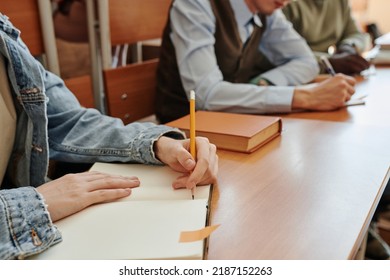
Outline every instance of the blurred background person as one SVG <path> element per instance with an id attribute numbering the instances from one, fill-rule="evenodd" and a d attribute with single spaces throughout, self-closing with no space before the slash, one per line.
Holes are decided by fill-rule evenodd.
<path id="1" fill-rule="evenodd" d="M 282 9 L 287 19 L 292 23 L 294 28 L 306 41 L 318 59 L 321 69 L 321 73 L 327 73 L 319 59 L 321 55 L 326 55 L 336 72 L 350 75 L 354 74 L 358 74 L 370 66 L 369 62 L 361 56 L 361 53 L 367 49 L 369 40 L 367 39 L 367 35 L 363 32 L 352 16 L 350 5 L 348 0 L 296 0 Z"/>

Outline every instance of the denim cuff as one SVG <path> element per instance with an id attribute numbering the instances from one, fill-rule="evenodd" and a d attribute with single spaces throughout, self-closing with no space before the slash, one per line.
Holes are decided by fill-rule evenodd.
<path id="1" fill-rule="evenodd" d="M 174 128 L 162 125 L 150 127 L 141 132 L 132 142 L 132 145 L 137 148 L 132 150 L 137 150 L 137 154 L 135 156 L 139 162 L 142 162 L 148 164 L 162 164 L 156 157 L 153 147 L 155 142 L 162 136 L 165 136 L 176 139 L 185 139 L 185 134 L 179 130 Z"/>
<path id="2" fill-rule="evenodd" d="M 62 240 L 61 234 L 51 220 L 42 196 L 32 187 L 22 187 L 14 189 L 0 191 L 0 224 L 1 234 L 0 241 L 1 245 L 0 256 L 1 259 L 21 259 L 41 252 Z"/>

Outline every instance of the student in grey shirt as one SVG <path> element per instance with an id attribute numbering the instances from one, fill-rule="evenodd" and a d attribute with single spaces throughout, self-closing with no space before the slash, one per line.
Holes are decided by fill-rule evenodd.
<path id="1" fill-rule="evenodd" d="M 292 23 L 294 28 L 307 42 L 319 61 L 321 56 L 325 55 L 329 57 L 330 62 L 337 73 L 352 74 L 358 74 L 370 66 L 369 62 L 360 55 L 367 47 L 367 40 L 365 35 L 361 30 L 352 16 L 348 0 L 300 0 L 286 6 L 283 11 L 287 19 Z M 321 72 L 326 73 L 324 67 L 320 64 Z"/>

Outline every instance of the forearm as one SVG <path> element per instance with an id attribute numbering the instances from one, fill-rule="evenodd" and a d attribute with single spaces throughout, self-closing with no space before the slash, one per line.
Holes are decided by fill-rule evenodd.
<path id="1" fill-rule="evenodd" d="M 132 123 L 128 125 L 124 125 L 120 119 L 110 117 L 102 114 L 98 110 L 82 108 L 75 97 L 64 85 L 61 79 L 48 72 L 45 81 L 46 91 L 49 101 L 47 108 L 50 157 L 56 160 L 71 162 L 80 162 L 89 163 L 98 161 L 109 162 L 113 161 L 128 162 L 135 162 L 156 164 L 160 162 L 155 157 L 153 151 L 153 144 L 163 134 L 170 133 L 178 138 L 183 138 L 182 134 L 176 130 L 165 126 L 160 126 L 150 123 Z"/>
<path id="2" fill-rule="evenodd" d="M 178 130 L 164 126 L 160 126 L 150 123 L 133 123 L 125 126 L 120 120 L 101 115 L 100 113 L 94 113 L 89 110 L 83 112 L 79 112 L 80 115 L 73 122 L 71 117 L 68 119 L 64 118 L 63 122 L 49 130 L 49 135 L 50 155 L 52 159 L 70 162 L 80 162 L 89 163 L 98 161 L 105 162 L 110 162 L 114 161 L 123 162 L 135 162 L 153 164 L 159 163 L 153 152 L 153 143 L 161 136 L 168 133 L 173 137 L 180 139 L 184 137 Z M 59 132 L 66 131 L 65 135 Z M 50 118 L 49 123 L 53 123 Z M 72 129 L 67 129 L 68 125 Z"/>
<path id="3" fill-rule="evenodd" d="M 30 187 L 23 187 L 21 188 L 0 191 L 0 259 L 21 259 L 38 253 L 61 241 L 61 234 L 52 223 L 44 202 L 42 196 L 38 194 L 34 188 Z"/>
<path id="4" fill-rule="evenodd" d="M 314 56 L 310 56 L 310 58 L 292 61 L 269 71 L 259 75 L 270 81 L 277 86 L 293 86 L 305 84 L 311 81 L 318 75 L 319 71 L 319 66 L 317 61 Z M 312 51 L 308 50 L 308 54 Z"/>
<path id="5" fill-rule="evenodd" d="M 263 113 L 282 112 L 289 112 L 291 109 L 291 102 L 294 88 L 280 86 L 276 87 L 272 86 L 258 86 L 250 84 L 236 84 L 227 82 L 219 81 L 206 88 L 206 85 L 200 85 L 199 95 L 197 95 L 197 109 L 201 110 L 218 111 L 237 113 L 259 114 Z M 200 99 L 198 103 L 198 97 L 200 94 Z"/>

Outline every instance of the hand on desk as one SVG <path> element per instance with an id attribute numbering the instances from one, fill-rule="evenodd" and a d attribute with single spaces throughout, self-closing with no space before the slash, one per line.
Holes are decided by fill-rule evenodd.
<path id="1" fill-rule="evenodd" d="M 60 178 L 44 184 L 37 188 L 37 191 L 43 196 L 52 220 L 54 222 L 80 211 L 89 206 L 98 203 L 107 202 L 128 196 L 131 192 L 131 188 L 138 187 L 140 183 L 138 177 L 127 177 L 96 172 L 85 172 L 76 174 L 69 174 Z"/>
<path id="2" fill-rule="evenodd" d="M 342 74 L 338 74 L 335 76 L 327 79 L 317 84 L 310 86 L 304 86 L 296 87 L 293 98 L 292 105 L 292 109 L 298 109 L 320 111 L 331 111 L 345 106 L 345 102 L 349 101 L 355 92 L 355 86 L 356 82 L 355 78 Z"/>
<path id="3" fill-rule="evenodd" d="M 358 54 L 341 53 L 337 53 L 329 58 L 329 61 L 332 65 L 336 73 L 342 73 L 350 75 L 357 74 L 358 74 L 367 69 L 370 67 L 370 63 L 364 58 Z"/>
<path id="4" fill-rule="evenodd" d="M 193 159 L 189 151 L 190 147 L 190 143 L 189 139 L 183 140 L 177 140 L 166 137 L 162 137 L 156 142 L 155 149 L 156 157 L 161 161 L 169 166 L 174 170 L 183 173 L 183 175 L 177 178 L 172 185 L 175 188 L 186 188 L 191 189 L 198 185 L 203 185 L 215 183 L 218 170 L 218 157 L 216 154 L 216 145 L 209 143 L 208 139 L 203 137 L 196 137 L 196 144 L 197 160 Z"/>

